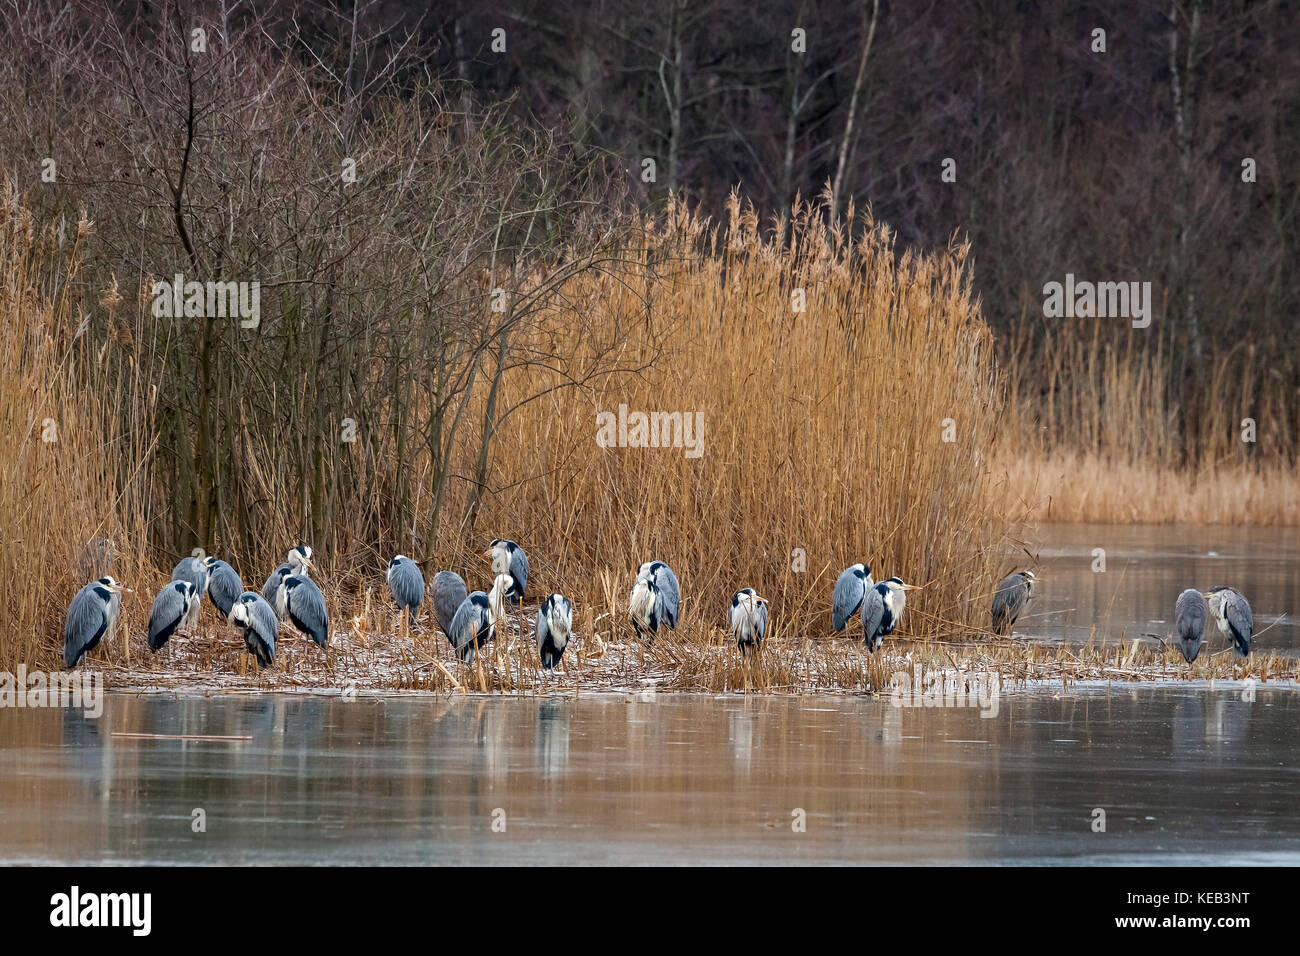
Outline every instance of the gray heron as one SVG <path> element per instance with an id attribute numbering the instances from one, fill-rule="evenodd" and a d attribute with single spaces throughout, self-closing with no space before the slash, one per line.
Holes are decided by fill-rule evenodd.
<path id="1" fill-rule="evenodd" d="M 459 657 L 468 665 L 476 662 L 476 650 L 494 638 L 495 623 L 505 617 L 505 596 L 514 585 L 509 574 L 496 575 L 490 594 L 476 591 L 468 595 L 458 608 L 446 632 L 448 638 Z"/>
<path id="2" fill-rule="evenodd" d="M 1009 633 L 1012 627 L 1033 595 L 1034 582 L 1038 579 L 1032 571 L 1027 570 L 1020 572 L 1013 572 L 1000 582 L 994 593 L 991 610 L 993 632 L 1000 634 Z"/>
<path id="3" fill-rule="evenodd" d="M 415 562 L 403 555 L 399 554 L 392 558 L 388 565 L 386 577 L 390 592 L 400 611 L 406 612 L 404 617 L 414 619 L 425 594 L 425 583 L 421 572 Z"/>
<path id="4" fill-rule="evenodd" d="M 148 624 L 148 645 L 151 651 L 158 651 L 179 628 L 193 628 L 197 621 L 201 603 L 201 594 L 194 583 L 186 580 L 171 581 L 159 592 L 153 603 Z"/>
<path id="5" fill-rule="evenodd" d="M 570 601 L 559 594 L 551 594 L 539 609 L 535 627 L 539 655 L 543 669 L 552 670 L 557 666 L 571 637 L 572 629 L 572 609 Z"/>
<path id="6" fill-rule="evenodd" d="M 298 545 L 289 551 L 285 562 L 279 565 L 266 580 L 261 593 L 263 598 L 276 612 L 279 618 L 283 621 L 284 615 L 280 609 L 277 596 L 281 585 L 286 577 L 293 574 L 308 578 L 310 570 L 314 568 L 311 560 L 312 550 L 310 546 Z"/>
<path id="7" fill-rule="evenodd" d="M 232 605 L 228 618 L 230 624 L 241 628 L 246 648 L 256 659 L 260 668 L 273 665 L 278 624 L 277 616 L 269 603 L 257 592 L 247 591 L 239 595 Z"/>
<path id="8" fill-rule="evenodd" d="M 230 564 L 223 560 L 214 560 L 210 567 L 207 589 L 207 596 L 222 616 L 228 618 L 234 603 L 244 591 L 244 586 L 238 574 Z"/>
<path id="9" fill-rule="evenodd" d="M 851 566 L 843 571 L 836 580 L 832 594 L 832 627 L 834 632 L 843 632 L 850 618 L 862 607 L 864 600 L 873 586 L 870 567 L 863 562 Z"/>
<path id="10" fill-rule="evenodd" d="M 306 575 L 290 574 L 280 583 L 277 593 L 275 610 L 281 619 L 286 619 L 301 632 L 309 637 L 322 648 L 327 646 L 329 631 L 329 618 L 323 594 L 313 580 Z"/>
<path id="11" fill-rule="evenodd" d="M 1238 655 L 1244 658 L 1249 655 L 1253 631 L 1253 616 L 1249 603 L 1241 591 L 1231 587 L 1217 587 L 1203 593 L 1220 630 L 1231 642 Z"/>
<path id="12" fill-rule="evenodd" d="M 210 556 L 203 557 L 190 557 L 182 559 L 173 570 L 171 578 L 172 582 L 181 581 L 187 581 L 193 585 L 201 597 L 205 594 L 209 583 L 209 578 L 215 559 Z"/>
<path id="13" fill-rule="evenodd" d="M 451 625 L 457 611 L 468 596 L 466 582 L 455 572 L 444 570 L 437 573 L 434 578 L 431 587 L 432 600 L 437 621 L 444 634 L 451 638 Z"/>
<path id="14" fill-rule="evenodd" d="M 82 587 L 73 598 L 68 607 L 64 632 L 65 636 L 64 657 L 67 668 L 75 667 L 81 658 L 100 644 L 103 638 L 113 636 L 120 611 L 121 592 L 130 591 L 110 576 L 105 576 Z"/>
<path id="15" fill-rule="evenodd" d="M 513 579 L 512 591 L 506 596 L 517 604 L 522 604 L 529 574 L 529 562 L 523 549 L 513 541 L 505 539 L 494 539 L 485 555 L 491 558 L 493 575 L 507 574 Z"/>
<path id="16" fill-rule="evenodd" d="M 279 588 L 284 579 L 293 573 L 292 568 L 286 563 L 277 567 L 268 578 L 263 587 L 261 595 L 268 604 L 275 608 Z"/>
<path id="17" fill-rule="evenodd" d="M 864 641 L 869 652 L 873 653 L 881 647 L 884 637 L 892 633 L 901 621 L 906 604 L 906 595 L 908 591 L 921 589 L 921 586 L 907 584 L 897 577 L 892 577 L 873 587 L 864 599 L 862 614 Z"/>
<path id="18" fill-rule="evenodd" d="M 661 627 L 667 625 L 671 630 L 676 628 L 680 603 L 680 587 L 675 574 L 667 564 L 661 561 L 652 561 L 641 564 L 629 601 L 629 613 L 637 636 L 651 643 Z"/>
<path id="19" fill-rule="evenodd" d="M 1178 648 L 1189 665 L 1196 659 L 1203 643 L 1208 611 L 1206 600 L 1202 592 L 1196 589 L 1186 589 L 1178 597 L 1175 607 L 1175 637 Z"/>
<path id="20" fill-rule="evenodd" d="M 729 615 L 729 630 L 742 654 L 747 654 L 758 649 L 765 634 L 769 616 L 768 600 L 762 597 L 752 588 L 746 587 L 735 593 L 731 600 Z"/>

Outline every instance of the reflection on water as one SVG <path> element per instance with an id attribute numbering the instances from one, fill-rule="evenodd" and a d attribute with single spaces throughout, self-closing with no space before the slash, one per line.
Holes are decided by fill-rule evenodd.
<path id="1" fill-rule="evenodd" d="M 1295 528 L 1250 528 L 1199 526 L 1046 525 L 1037 533 L 1043 578 L 1030 607 L 1015 629 L 1017 634 L 1043 640 L 1087 641 L 1095 627 L 1098 638 L 1131 640 L 1144 634 L 1170 635 L 1174 603 L 1183 588 L 1231 585 L 1243 590 L 1252 606 L 1257 632 L 1287 615 L 1259 638 L 1259 650 L 1292 654 L 1300 652 L 1300 541 Z M 1104 550 L 1105 572 L 1094 572 L 1094 549 Z M 1215 627 L 1208 646 L 1214 652 L 1226 646 Z"/>
<path id="2" fill-rule="evenodd" d="M 1259 688 L 1252 702 L 1238 689 L 1145 685 L 1053 695 L 1005 694 L 992 720 L 971 708 L 901 708 L 869 698 L 754 698 L 659 695 L 653 700 L 609 696 L 535 699 L 402 697 L 353 701 L 283 695 L 190 697 L 110 695 L 99 721 L 57 709 L 0 711 L 0 858 L 6 861 L 391 863 L 948 861 L 955 862 L 1300 862 L 1294 729 L 1300 716 L 1300 691 Z M 115 733 L 248 736 L 234 741 L 130 738 Z M 1106 833 L 1091 830 L 1096 808 L 1106 811 Z M 195 810 L 203 810 L 207 832 L 195 832 Z M 791 828 L 802 810 L 806 831 Z"/>

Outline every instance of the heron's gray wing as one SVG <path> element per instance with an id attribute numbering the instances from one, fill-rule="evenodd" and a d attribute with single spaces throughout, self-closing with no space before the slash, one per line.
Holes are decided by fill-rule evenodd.
<path id="1" fill-rule="evenodd" d="M 861 606 L 861 616 L 864 636 L 868 649 L 874 652 L 877 632 L 880 631 L 885 609 L 882 595 L 876 588 L 870 588 L 865 591 Z"/>
<path id="2" fill-rule="evenodd" d="M 327 646 L 329 624 L 327 610 L 323 595 L 312 579 L 301 576 L 294 576 L 298 583 L 288 594 L 287 608 L 291 622 L 321 647 Z"/>
<path id="3" fill-rule="evenodd" d="M 832 602 L 832 629 L 837 632 L 844 630 L 849 619 L 860 607 L 866 592 L 865 581 L 857 576 L 852 569 L 847 569 L 839 576 L 833 589 Z"/>
<path id="4" fill-rule="evenodd" d="M 1236 649 L 1241 656 L 1248 656 L 1253 632 L 1253 613 L 1244 595 L 1233 589 L 1225 608 L 1225 614 Z"/>
<path id="5" fill-rule="evenodd" d="M 194 585 L 200 596 L 204 593 L 209 582 L 209 576 L 206 568 L 197 558 L 185 558 L 175 566 L 172 575 L 172 581 L 185 581 Z"/>
<path id="6" fill-rule="evenodd" d="M 244 591 L 242 582 L 232 566 L 222 560 L 213 566 L 208 588 L 209 599 L 222 615 L 228 617 L 233 604 Z"/>
<path id="7" fill-rule="evenodd" d="M 469 595 L 464 580 L 456 573 L 449 571 L 440 571 L 434 577 L 432 587 L 432 594 L 435 613 L 439 624 L 443 631 L 450 638 L 452 621 L 461 605 Z"/>
<path id="8" fill-rule="evenodd" d="M 675 629 L 677 623 L 680 600 L 680 592 L 679 585 L 676 575 L 668 565 L 662 564 L 654 573 L 655 583 L 659 589 L 660 597 L 660 617 L 670 628 Z"/>
<path id="9" fill-rule="evenodd" d="M 257 658 L 259 665 L 265 667 L 273 663 L 274 659 L 278 626 L 278 619 L 273 608 L 259 595 L 254 592 L 248 592 L 240 597 L 242 601 L 246 595 L 253 598 L 247 602 L 250 622 L 245 634 L 245 641 Z M 262 646 L 257 647 L 249 632 L 259 640 Z"/>
<path id="10" fill-rule="evenodd" d="M 101 640 L 108 626 L 109 621 L 102 604 L 94 591 L 94 583 L 83 587 L 74 597 L 69 606 L 65 627 L 65 665 L 71 669 L 81 657 Z"/>
<path id="11" fill-rule="evenodd" d="M 277 604 L 277 596 L 280 585 L 291 572 L 290 566 L 286 563 L 277 567 L 268 578 L 264 585 L 261 596 L 275 611 Z"/>
<path id="12" fill-rule="evenodd" d="M 521 600 L 524 595 L 529 574 L 529 563 L 526 555 L 522 548 L 516 546 L 512 554 L 509 568 L 509 572 L 515 583 L 515 593 Z"/>
<path id="13" fill-rule="evenodd" d="M 766 604 L 758 606 L 756 614 L 756 637 L 761 640 L 764 637 L 768 621 L 769 610 Z"/>
<path id="14" fill-rule="evenodd" d="M 448 627 L 445 632 L 452 646 L 463 661 L 473 664 L 478 633 L 486 624 L 483 614 L 483 606 L 472 599 L 477 596 L 486 602 L 488 596 L 479 590 L 465 599 L 456 610 Z"/>
<path id="15" fill-rule="evenodd" d="M 1182 592 L 1176 602 L 1175 609 L 1175 625 L 1178 649 L 1188 663 L 1194 662 L 1201 647 L 1209 611 L 1206 601 L 1201 592 L 1195 589 L 1187 589 Z"/>
<path id="16" fill-rule="evenodd" d="M 1000 631 L 1011 628 L 1024 606 L 1026 598 L 1026 587 L 1024 578 L 1018 572 L 1005 577 L 998 587 L 992 601 L 992 618 L 994 630 Z"/>
<path id="17" fill-rule="evenodd" d="M 186 611 L 187 605 L 183 589 L 177 587 L 176 582 L 172 582 L 162 589 L 153 602 L 148 625 L 148 647 L 155 652 L 164 645 L 179 625 Z"/>
<path id="18" fill-rule="evenodd" d="M 424 595 L 424 580 L 417 566 L 412 561 L 403 561 L 391 569 L 390 589 L 396 602 L 401 609 L 408 609 L 413 613 L 417 612 Z"/>
<path id="19" fill-rule="evenodd" d="M 1175 627 L 1179 638 L 1185 640 L 1195 640 L 1203 635 L 1207 619 L 1207 610 L 1206 601 L 1199 591 L 1192 589 L 1187 589 L 1180 594 L 1175 606 Z"/>

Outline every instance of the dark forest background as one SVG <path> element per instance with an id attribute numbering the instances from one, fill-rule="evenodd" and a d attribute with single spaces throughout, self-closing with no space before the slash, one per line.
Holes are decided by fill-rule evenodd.
<path id="1" fill-rule="evenodd" d="M 770 216 L 838 182 L 840 207 L 850 198 L 896 230 L 902 244 L 932 249 L 968 235 L 985 317 L 1001 334 L 1041 325 L 1042 285 L 1071 271 L 1082 278 L 1153 281 L 1159 329 L 1171 356 L 1171 385 L 1190 413 L 1204 363 L 1232 353 L 1296 384 L 1297 202 L 1300 198 L 1300 23 L 1295 4 L 1274 2 L 858 2 L 596 2 L 445 3 L 422 15 L 398 2 L 369 8 L 376 20 L 400 19 L 436 51 L 433 61 L 445 77 L 465 81 L 475 97 L 508 98 L 520 122 L 566 126 L 579 145 L 619 156 L 637 198 L 650 207 L 678 189 L 716 213 L 734 187 Z M 642 157 L 655 157 L 658 182 L 646 185 L 638 174 Z M 506 29 L 507 54 L 492 53 L 491 32 Z M 806 53 L 791 52 L 794 28 L 806 30 Z M 955 160 L 956 184 L 941 179 L 944 158 Z M 1245 159 L 1254 160 L 1256 182 L 1242 182 Z M 1095 29 L 1105 30 L 1105 53 L 1093 52 Z"/>

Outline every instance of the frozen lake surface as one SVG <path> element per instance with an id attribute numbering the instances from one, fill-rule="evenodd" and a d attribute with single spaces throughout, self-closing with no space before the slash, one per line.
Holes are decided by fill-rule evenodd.
<path id="1" fill-rule="evenodd" d="M 1300 721 L 1300 692 L 1262 687 L 1250 698 L 1239 689 L 1147 684 L 1069 693 L 1003 694 L 992 717 L 973 707 L 898 708 L 888 699 L 845 697 L 743 699 L 661 694 L 652 700 L 614 695 L 543 699 L 404 697 L 360 700 L 282 695 L 108 695 L 101 718 L 55 709 L 0 709 L 0 858 L 6 862 L 399 864 L 861 862 L 1047 863 L 1300 863 L 1296 729 Z M 217 735 L 247 740 L 155 739 L 124 734 Z M 1093 832 L 1098 809 L 1105 812 L 1105 832 Z"/>

